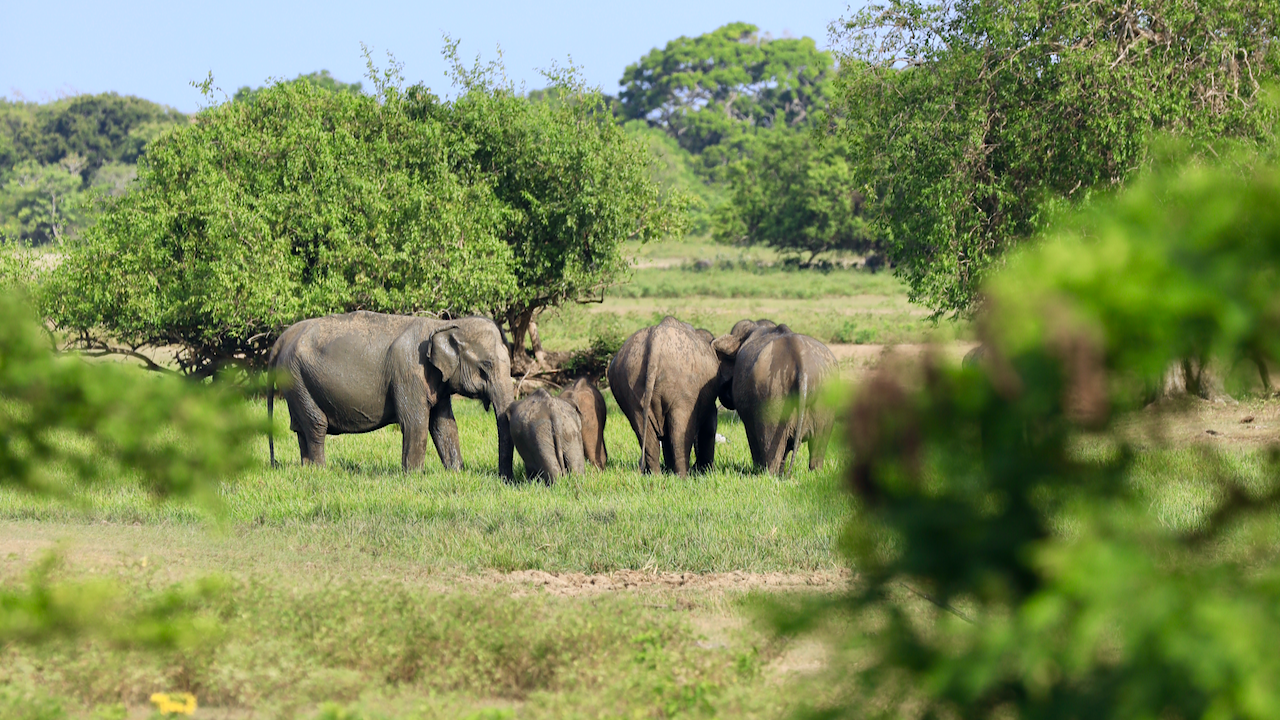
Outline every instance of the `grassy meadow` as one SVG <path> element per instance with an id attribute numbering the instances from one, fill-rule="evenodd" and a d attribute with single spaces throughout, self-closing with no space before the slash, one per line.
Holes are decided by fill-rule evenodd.
<path id="1" fill-rule="evenodd" d="M 572 304 L 546 312 L 539 320 L 540 335 L 547 350 L 569 350 L 588 346 L 594 337 L 624 335 L 673 315 L 718 334 L 728 331 L 738 319 L 767 317 L 828 343 L 876 345 L 950 341 L 972 337 L 969 325 L 946 320 L 932 322 L 927 311 L 908 302 L 906 288 L 891 272 L 874 273 L 850 267 L 800 270 L 767 249 L 734 247 L 695 241 L 686 243 L 661 242 L 634 246 L 637 264 L 628 283 L 609 289 L 601 303 Z"/>
<path id="2" fill-rule="evenodd" d="M 446 473 L 432 454 L 423 473 L 402 474 L 398 428 L 328 439 L 326 468 L 301 468 L 283 405 L 275 418 L 280 468 L 269 468 L 265 438 L 259 445 L 260 466 L 220 491 L 212 506 L 154 502 L 131 481 L 80 490 L 55 501 L 0 489 L 0 578 L 17 583 L 47 551 L 62 558 L 57 577 L 72 583 L 110 581 L 123 590 L 122 603 L 143 602 L 175 584 L 215 577 L 222 589 L 199 604 L 203 627 L 170 651 L 143 651 L 100 640 L 61 640 L 38 647 L 0 646 L 0 717 L 28 720 L 152 718 L 147 699 L 153 692 L 190 691 L 200 700 L 196 718 L 287 718 L 345 720 L 384 718 L 783 717 L 827 697 L 840 682 L 823 674 L 831 650 L 814 641 L 775 637 L 755 616 L 757 600 L 780 593 L 836 592 L 850 579 L 836 548 L 852 507 L 842 490 L 843 451 L 834 448 L 823 471 L 778 478 L 754 472 L 737 416 L 722 410 L 715 471 L 685 479 L 637 474 L 639 447 L 607 391 L 609 467 L 546 485 L 498 480 L 494 419 L 474 401 L 454 400 L 467 471 Z M 597 306 L 572 306 L 550 313 L 539 323 L 547 349 L 582 348 L 600 334 L 628 332 L 670 313 L 721 333 L 740 317 L 767 316 L 830 341 L 838 321 L 869 333 L 846 342 L 915 342 L 966 336 L 966 327 L 928 322 L 892 276 L 839 268 L 824 272 L 754 266 L 777 259 L 694 244 L 683 251 L 660 245 L 643 247 L 633 282 Z M 1213 479 L 1225 466 L 1265 486 L 1271 469 L 1266 451 L 1251 441 L 1225 446 L 1221 456 L 1191 444 L 1143 453 L 1130 480 L 1150 495 L 1152 511 L 1169 527 L 1196 527 L 1218 500 Z M 1280 420 L 1268 401 L 1255 400 L 1248 431 L 1267 436 Z M 1217 420 L 1223 438 L 1244 432 L 1233 411 Z M 1080 452 L 1101 454 L 1106 448 L 1084 440 Z"/>

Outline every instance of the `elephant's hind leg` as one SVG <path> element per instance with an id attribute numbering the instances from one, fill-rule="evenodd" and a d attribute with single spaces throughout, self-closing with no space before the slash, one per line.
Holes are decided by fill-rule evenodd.
<path id="1" fill-rule="evenodd" d="M 718 426 L 718 413 L 713 399 L 711 406 L 703 412 L 699 422 L 696 440 L 696 462 L 694 468 L 695 473 L 701 473 L 709 470 L 713 467 L 716 447 L 716 437 Z"/>
<path id="2" fill-rule="evenodd" d="M 834 424 L 833 420 L 826 420 L 817 423 L 813 433 L 808 440 L 809 458 L 809 467 L 810 471 L 821 470 L 823 466 L 827 447 Z"/>
<path id="3" fill-rule="evenodd" d="M 300 460 L 303 465 L 311 464 L 319 466 L 325 466 L 325 452 L 324 447 L 327 434 L 328 419 L 305 390 L 300 392 L 291 392 L 286 398 L 291 418 L 291 425 L 297 434 L 300 453 Z"/>
<path id="4" fill-rule="evenodd" d="M 664 452 L 669 448 L 668 467 L 681 477 L 688 476 L 690 456 L 694 444 L 697 428 L 693 421 L 692 413 L 680 412 L 673 412 L 667 419 L 667 440 L 664 444 Z"/>
<path id="5" fill-rule="evenodd" d="M 788 452 L 793 450 L 793 440 L 789 428 L 784 424 L 766 424 L 763 429 L 764 436 L 763 441 L 764 469 L 773 474 L 780 474 L 783 468 L 783 463 Z"/>

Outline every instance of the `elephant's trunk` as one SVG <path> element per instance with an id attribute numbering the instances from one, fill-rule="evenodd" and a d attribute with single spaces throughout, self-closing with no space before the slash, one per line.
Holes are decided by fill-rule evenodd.
<path id="1" fill-rule="evenodd" d="M 508 380 L 505 388 L 500 387 L 494 394 L 493 406 L 495 414 L 498 437 L 498 460 L 500 477 L 505 481 L 509 482 L 513 481 L 513 447 L 508 410 L 513 401 L 514 391 L 509 387 L 510 381 Z"/>

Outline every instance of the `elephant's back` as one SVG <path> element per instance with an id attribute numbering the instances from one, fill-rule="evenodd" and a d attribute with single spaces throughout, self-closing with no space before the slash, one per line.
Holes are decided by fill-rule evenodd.
<path id="1" fill-rule="evenodd" d="M 789 332 L 764 337 L 758 342 L 748 344 L 741 351 L 735 368 L 734 385 L 735 403 L 779 398 L 796 393 L 801 374 L 806 376 L 808 385 L 815 386 L 836 370 L 835 356 L 823 343 L 809 336 Z"/>

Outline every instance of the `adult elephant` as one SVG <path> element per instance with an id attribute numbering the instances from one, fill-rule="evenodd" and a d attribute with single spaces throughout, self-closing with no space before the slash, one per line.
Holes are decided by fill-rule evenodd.
<path id="1" fill-rule="evenodd" d="M 713 464 L 717 423 L 716 397 L 721 380 L 721 364 L 711 346 L 713 335 L 669 316 L 657 325 L 639 330 L 627 339 L 611 361 L 607 370 L 610 388 L 622 412 L 630 422 L 641 448 L 641 472 L 659 472 L 659 451 L 667 469 L 683 477 L 688 474 L 691 451 L 696 441 L 697 450 L 695 471 L 705 470 Z"/>
<path id="2" fill-rule="evenodd" d="M 495 411 L 498 435 L 499 472 L 506 481 L 512 478 L 512 444 L 507 411 L 513 400 L 508 348 L 497 325 L 487 318 L 471 317 L 448 321 L 362 311 L 301 321 L 287 328 L 272 347 L 267 368 L 282 381 L 282 394 L 289 408 L 292 430 L 297 433 L 302 462 L 323 465 L 325 435 L 364 433 L 398 422 L 402 431 L 402 466 L 406 471 L 422 467 L 429 435 L 445 468 L 459 470 L 464 466 L 450 397 L 455 394 L 481 400 Z M 273 414 L 274 391 L 268 395 L 268 415 Z M 271 462 L 275 464 L 274 445 L 271 441 Z"/>
<path id="3" fill-rule="evenodd" d="M 835 357 L 823 343 L 809 336 L 793 332 L 785 325 L 779 325 L 767 320 L 737 322 L 730 333 L 715 339 L 712 346 L 728 368 L 730 380 L 722 386 L 719 398 L 726 408 L 737 411 L 742 421 L 754 464 L 775 474 L 781 473 L 786 455 L 791 454 L 788 471 L 801 444 L 808 442 L 810 470 L 822 468 L 826 448 L 834 423 L 834 413 L 816 407 L 817 389 L 837 368 Z"/>

